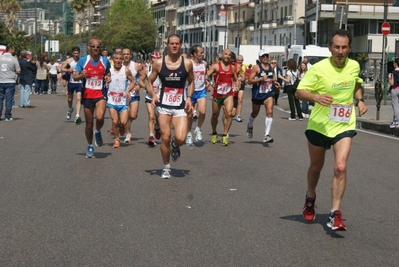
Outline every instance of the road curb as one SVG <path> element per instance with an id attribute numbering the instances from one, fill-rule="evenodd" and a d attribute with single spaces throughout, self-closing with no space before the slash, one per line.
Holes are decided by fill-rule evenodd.
<path id="1" fill-rule="evenodd" d="M 357 118 L 356 127 L 359 129 L 365 129 L 374 131 L 394 136 L 399 137 L 399 128 L 392 128 L 394 129 L 389 128 L 389 124 L 388 124 L 385 122 L 372 122 L 365 120 L 361 118 Z"/>

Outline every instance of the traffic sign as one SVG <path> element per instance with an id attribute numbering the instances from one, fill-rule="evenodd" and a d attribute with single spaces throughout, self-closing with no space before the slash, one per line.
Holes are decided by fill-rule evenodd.
<path id="1" fill-rule="evenodd" d="M 387 22 L 383 22 L 381 27 L 381 31 L 384 36 L 387 36 L 390 32 L 391 28 L 389 23 Z"/>

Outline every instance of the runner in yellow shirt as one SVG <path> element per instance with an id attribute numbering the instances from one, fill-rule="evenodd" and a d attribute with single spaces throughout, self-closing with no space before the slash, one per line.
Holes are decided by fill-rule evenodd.
<path id="1" fill-rule="evenodd" d="M 303 215 L 306 221 L 310 222 L 315 219 L 315 212 L 316 188 L 325 159 L 326 150 L 333 146 L 334 158 L 334 175 L 332 183 L 332 207 L 327 225 L 333 230 L 346 230 L 346 226 L 343 222 L 340 207 L 346 185 L 347 162 L 352 144 L 352 139 L 356 134 L 356 118 L 354 105 L 358 105 L 360 114 L 366 113 L 367 108 L 362 98 L 361 84 L 363 80 L 359 77 L 360 68 L 357 62 L 348 58 L 351 48 L 351 42 L 352 38 L 348 31 L 340 29 L 333 32 L 330 38 L 329 47 L 332 56 L 313 65 L 301 81 L 295 96 L 303 101 L 310 101 L 316 103 L 310 116 L 307 129 L 305 133 L 308 140 L 308 146 L 310 158 L 310 166 L 307 173 L 307 191 L 305 204 L 303 210 Z"/>

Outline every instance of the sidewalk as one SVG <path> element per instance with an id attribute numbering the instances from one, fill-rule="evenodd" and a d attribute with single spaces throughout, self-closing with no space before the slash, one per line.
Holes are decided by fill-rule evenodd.
<path id="1" fill-rule="evenodd" d="M 386 105 L 384 105 L 384 98 L 381 103 L 379 114 L 379 120 L 377 120 L 377 110 L 374 92 L 374 85 L 370 81 L 369 84 L 365 84 L 364 91 L 364 98 L 368 109 L 367 113 L 361 116 L 357 112 L 357 128 L 362 129 L 366 129 L 375 131 L 390 135 L 399 136 L 399 128 L 395 128 L 393 129 L 389 128 L 389 124 L 392 122 L 393 112 L 391 104 L 390 95 L 387 95 Z"/>
<path id="2" fill-rule="evenodd" d="M 366 114 L 360 116 L 357 110 L 357 129 L 365 129 L 399 137 L 399 128 L 390 129 L 389 126 L 392 120 L 393 114 L 390 97 L 388 94 L 386 104 L 385 106 L 382 99 L 379 114 L 379 120 L 377 120 L 377 110 L 374 92 L 374 85 L 370 81 L 368 85 L 367 83 L 364 88 L 364 97 L 368 110 Z M 289 113 L 289 109 L 288 100 L 286 94 L 280 94 L 278 107 L 288 113 Z M 248 87 L 248 92 L 250 89 Z"/>

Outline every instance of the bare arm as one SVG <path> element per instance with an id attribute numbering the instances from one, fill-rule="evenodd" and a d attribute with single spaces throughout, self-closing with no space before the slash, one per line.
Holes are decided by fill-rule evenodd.
<path id="1" fill-rule="evenodd" d="M 260 71 L 259 67 L 260 66 L 256 65 L 252 68 L 251 73 L 248 80 L 248 84 L 256 84 L 260 82 L 265 79 L 262 77 L 260 78 L 256 77 L 257 75 Z"/>
<path id="2" fill-rule="evenodd" d="M 138 71 L 139 77 L 138 82 L 140 86 L 140 87 L 144 88 L 146 87 L 146 83 L 145 82 L 147 78 L 147 74 L 148 72 L 146 68 L 145 68 L 143 69 L 142 69 Z"/>

